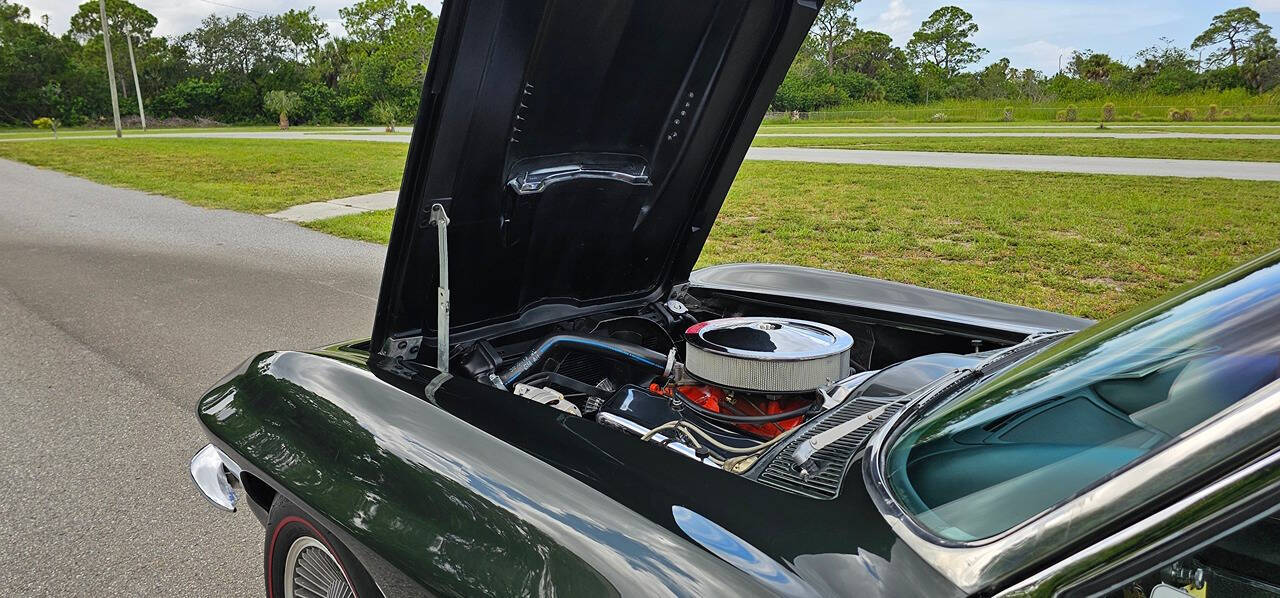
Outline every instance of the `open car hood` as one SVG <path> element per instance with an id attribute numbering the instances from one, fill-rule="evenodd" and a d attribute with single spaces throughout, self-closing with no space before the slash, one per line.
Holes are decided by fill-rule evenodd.
<path id="1" fill-rule="evenodd" d="M 390 244 L 374 333 L 374 348 L 385 349 L 391 340 L 424 335 L 431 345 L 436 323 L 437 241 L 429 210 L 438 202 L 447 212 L 453 338 L 458 341 L 571 316 L 588 310 L 654 300 L 687 278 L 771 98 L 805 36 L 820 3 L 811 0 L 447 0 L 444 6 L 409 152 Z"/>

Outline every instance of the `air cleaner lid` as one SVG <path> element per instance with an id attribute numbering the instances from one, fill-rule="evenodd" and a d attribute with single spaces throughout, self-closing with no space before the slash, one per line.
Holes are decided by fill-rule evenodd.
<path id="1" fill-rule="evenodd" d="M 760 317 L 742 317 L 713 320 L 696 324 L 687 329 L 685 335 L 687 343 L 701 350 L 745 359 L 795 361 L 822 358 L 849 351 L 853 343 L 852 337 L 841 329 L 819 323 L 782 318 Z"/>

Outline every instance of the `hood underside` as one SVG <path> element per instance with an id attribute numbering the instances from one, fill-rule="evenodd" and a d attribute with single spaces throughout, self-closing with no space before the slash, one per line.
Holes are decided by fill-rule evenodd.
<path id="1" fill-rule="evenodd" d="M 437 232 L 429 222 L 431 206 L 438 203 L 447 211 L 452 333 L 457 341 L 514 326 L 534 325 L 590 309 L 652 300 L 686 280 L 767 106 L 816 13 L 818 3 L 804 0 L 450 0 L 445 3 L 402 184 L 374 332 L 375 347 L 383 347 L 389 338 L 433 334 L 436 320 Z"/>

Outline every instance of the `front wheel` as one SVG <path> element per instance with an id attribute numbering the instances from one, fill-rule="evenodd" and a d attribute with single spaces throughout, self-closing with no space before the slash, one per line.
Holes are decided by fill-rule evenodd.
<path id="1" fill-rule="evenodd" d="M 268 598 L 375 598 L 380 595 L 368 574 L 345 547 L 304 512 L 288 501 L 278 496 L 271 506 L 264 549 L 264 574 Z"/>

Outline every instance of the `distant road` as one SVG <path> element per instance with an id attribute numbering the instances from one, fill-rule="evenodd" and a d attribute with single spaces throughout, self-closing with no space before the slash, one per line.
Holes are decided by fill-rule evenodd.
<path id="1" fill-rule="evenodd" d="M 256 215 L 194 207 L 173 199 L 98 184 L 0 159 L 0 407 L 0 534 L 0 596 L 262 596 L 262 528 L 246 510 L 233 514 L 216 512 L 190 483 L 186 461 L 206 442 L 194 415 L 195 400 L 232 368 L 259 351 L 284 348 L 303 349 L 370 334 L 385 247 L 338 238 Z"/>
<path id="2" fill-rule="evenodd" d="M 1243 180 L 1280 181 L 1280 163 L 1196 160 L 968 153 L 800 148 L 764 148 L 752 147 L 746 157 L 750 160 L 773 160 L 827 163 L 1024 171 L 1199 178 L 1221 178 Z M 312 133 L 292 131 L 270 132 L 200 132 L 158 133 L 126 136 L 126 140 L 150 138 L 215 138 L 355 141 L 407 143 L 410 135 L 390 134 Z M 1188 139 L 1188 133 L 1150 134 L 1143 133 L 1141 138 L 1162 138 L 1174 134 Z M 1261 137 L 1280 139 L 1280 135 L 1255 135 Z M 976 134 L 953 134 L 960 137 L 972 137 Z M 822 138 L 832 136 L 825 134 L 811 134 Z M 1198 138 L 1210 138 L 1206 135 L 1192 135 Z"/>
<path id="3" fill-rule="evenodd" d="M 938 152 L 820 149 L 816 148 L 753 148 L 748 151 L 747 159 L 804 162 L 997 170 L 1018 171 L 1202 178 L 1220 178 L 1241 180 L 1280 181 L 1280 163 L 1130 158 L 987 154 Z"/>
<path id="4" fill-rule="evenodd" d="M 761 133 L 756 137 L 807 138 L 811 137 L 826 138 L 1010 138 L 1091 138 L 1114 139 L 1207 139 L 1230 140 L 1265 140 L 1280 141 L 1280 134 L 1252 133 L 1201 133 L 1179 132 L 1150 132 L 1134 133 L 1095 131 L 1091 132 L 1072 131 L 1066 132 L 1031 132 L 1011 131 L 989 132 L 954 132 L 942 130 L 914 132 L 881 132 L 873 131 L 822 133 L 801 132 Z"/>

